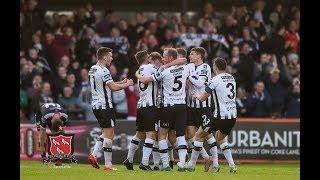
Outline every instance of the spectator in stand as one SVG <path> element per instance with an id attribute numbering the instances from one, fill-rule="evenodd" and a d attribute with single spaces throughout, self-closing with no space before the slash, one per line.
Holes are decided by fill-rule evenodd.
<path id="1" fill-rule="evenodd" d="M 256 19 L 260 22 L 264 24 L 270 24 L 270 21 L 268 17 L 268 13 L 266 9 L 265 10 L 266 2 L 263 0 L 256 0 L 258 1 L 254 2 L 254 19 Z"/>
<path id="2" fill-rule="evenodd" d="M 251 37 L 258 43 L 259 47 L 258 49 L 263 50 L 265 50 L 266 46 L 266 42 L 267 34 L 265 26 L 260 22 L 256 19 L 250 19 L 248 23 L 248 27 L 250 32 Z"/>
<path id="3" fill-rule="evenodd" d="M 128 111 L 128 106 L 125 91 L 124 89 L 121 90 L 112 92 L 112 97 L 114 105 L 116 112 L 116 118 L 126 119 Z M 121 76 L 118 72 L 116 66 L 112 63 L 109 68 L 109 70 L 113 80 L 116 81 L 121 81 L 127 77 L 125 76 Z"/>
<path id="4" fill-rule="evenodd" d="M 20 118 L 21 120 L 21 116 L 22 114 L 23 118 L 26 118 L 26 115 L 28 111 L 28 105 L 29 105 L 28 101 L 28 97 L 26 89 L 22 86 L 22 82 L 20 79 Z"/>
<path id="5" fill-rule="evenodd" d="M 236 77 L 237 81 L 242 88 L 243 86 L 246 91 L 250 91 L 252 87 L 251 87 L 253 80 L 253 76 L 254 61 L 250 53 L 251 49 L 249 44 L 245 42 L 245 43 L 242 44 L 242 47 L 239 61 L 236 67 L 237 68 L 237 72 Z"/>
<path id="6" fill-rule="evenodd" d="M 156 32 L 154 35 L 158 38 L 160 43 L 164 41 L 165 31 L 168 27 L 168 23 L 167 19 L 164 15 L 163 13 L 157 13 L 156 17 L 156 21 L 157 25 Z"/>
<path id="7" fill-rule="evenodd" d="M 239 32 L 240 32 L 240 28 L 237 21 L 233 18 L 234 17 L 230 15 L 228 16 L 227 16 L 223 25 L 218 31 L 218 33 L 224 35 L 227 40 L 229 44 L 233 45 L 237 42 L 239 37 L 241 36 Z"/>
<path id="8" fill-rule="evenodd" d="M 200 27 L 201 27 L 203 23 L 204 20 L 205 22 L 205 19 L 211 19 L 213 23 L 219 27 L 220 27 L 220 21 L 217 17 L 215 12 L 214 11 L 214 7 L 212 3 L 208 2 L 206 2 L 203 6 L 202 12 L 198 15 L 198 20 L 197 20 L 199 28 Z"/>
<path id="9" fill-rule="evenodd" d="M 35 66 L 36 71 L 42 74 L 43 74 L 46 78 L 49 72 L 50 74 L 51 69 L 46 59 L 45 58 L 38 55 L 39 51 L 35 48 L 33 47 L 29 49 L 28 60 L 30 60 Z"/>
<path id="10" fill-rule="evenodd" d="M 134 86 L 129 86 L 129 87 L 125 89 L 126 96 L 128 104 L 128 113 L 127 120 L 136 120 L 137 112 L 137 105 L 139 98 L 139 89 L 138 84 L 134 84 Z"/>
<path id="11" fill-rule="evenodd" d="M 94 39 L 96 35 L 95 31 L 91 28 L 86 28 L 81 35 L 81 38 L 76 42 L 75 47 L 75 51 L 76 59 L 79 60 L 80 63 L 86 65 L 84 64 L 88 63 L 91 59 L 92 54 L 95 54 L 95 45 L 97 44 L 93 44 L 93 39 Z M 90 67 L 88 64 L 87 67 Z"/>
<path id="12" fill-rule="evenodd" d="M 49 61 L 53 62 L 53 64 L 57 65 L 60 63 L 61 57 L 63 57 L 65 55 L 69 57 L 70 57 L 70 52 L 69 45 L 72 41 L 71 37 L 70 37 L 65 34 L 60 33 L 62 32 L 58 32 L 54 35 L 53 33 L 49 32 L 47 32 L 46 35 L 46 39 L 45 44 L 46 52 L 49 58 Z"/>
<path id="13" fill-rule="evenodd" d="M 77 33 L 83 28 L 89 26 L 94 23 L 95 23 L 96 19 L 93 9 L 93 7 L 90 1 L 87 1 L 86 5 L 85 3 L 85 7 L 80 7 L 74 14 L 74 27 L 75 33 Z"/>
<path id="14" fill-rule="evenodd" d="M 66 78 L 66 82 L 67 80 L 66 85 L 71 88 L 72 88 L 73 93 L 72 96 L 79 97 L 79 92 L 80 94 L 81 89 L 76 82 L 76 79 L 74 74 L 73 73 L 69 73 Z"/>
<path id="15" fill-rule="evenodd" d="M 44 103 L 51 103 L 55 102 L 53 97 L 52 95 L 51 86 L 49 82 L 43 82 L 41 92 L 39 99 L 39 101 L 41 104 Z"/>
<path id="16" fill-rule="evenodd" d="M 81 87 L 80 85 L 81 92 L 80 90 L 79 98 L 82 102 L 86 104 L 86 106 L 89 106 L 88 111 L 87 109 L 88 113 L 86 115 L 86 120 L 89 121 L 96 121 L 96 119 L 93 113 L 92 108 L 90 108 L 91 104 L 92 97 L 91 93 L 91 89 L 89 81 L 88 70 L 84 68 L 83 67 L 80 71 L 81 83 L 80 81 Z"/>
<path id="17" fill-rule="evenodd" d="M 213 22 L 212 21 L 210 18 L 205 18 L 202 22 L 202 24 L 198 27 L 201 29 L 202 33 L 210 35 L 210 34 L 217 33 L 217 29 L 215 23 Z"/>
<path id="18" fill-rule="evenodd" d="M 293 20 L 289 23 L 287 31 L 285 35 L 285 40 L 286 44 L 289 44 L 289 50 L 293 52 L 297 53 L 299 52 L 300 40 L 299 33 L 297 31 L 297 25 L 296 21 Z"/>
<path id="19" fill-rule="evenodd" d="M 110 10 L 106 10 L 108 11 L 105 11 L 104 15 L 101 21 L 98 22 L 96 26 L 97 33 L 98 33 L 102 36 L 109 36 L 110 34 L 110 30 L 114 27 L 116 22 L 115 21 L 114 15 L 114 11 Z"/>
<path id="20" fill-rule="evenodd" d="M 151 51 L 159 51 L 160 49 L 160 45 L 158 39 L 154 36 L 156 35 L 149 33 L 147 30 L 146 33 L 144 37 L 140 39 L 138 43 L 137 44 L 136 49 L 137 51 L 142 50 L 147 50 L 147 49 Z"/>
<path id="21" fill-rule="evenodd" d="M 144 15 L 143 12 L 136 12 L 136 13 L 132 22 L 129 27 L 131 29 L 130 33 L 131 32 L 129 37 L 130 41 L 133 45 L 136 45 L 140 38 L 142 38 L 144 36 L 147 26 L 147 19 Z"/>
<path id="22" fill-rule="evenodd" d="M 239 46 L 232 46 L 231 56 L 230 58 L 230 62 L 229 64 L 234 68 L 239 61 L 240 57 L 240 51 Z"/>
<path id="23" fill-rule="evenodd" d="M 175 46 L 176 42 L 177 44 L 178 39 L 174 37 L 174 33 L 172 29 L 166 28 L 164 34 L 164 38 L 161 40 L 160 40 L 159 44 L 162 46 L 171 46 L 171 47 Z"/>
<path id="24" fill-rule="evenodd" d="M 41 92 L 42 78 L 40 75 L 35 75 L 32 81 L 32 86 L 28 88 L 27 92 L 29 101 L 30 103 L 30 110 L 29 117 L 32 123 L 36 122 L 35 121 L 34 115 L 35 111 L 34 110 L 39 106 L 38 104 L 38 100 Z"/>
<path id="25" fill-rule="evenodd" d="M 286 27 L 282 24 L 277 24 L 275 32 L 268 41 L 268 46 L 267 48 L 269 53 L 275 54 L 279 59 L 285 53 L 285 49 L 289 47 L 289 44 L 285 42 L 284 36 L 286 31 L 285 28 Z"/>
<path id="26" fill-rule="evenodd" d="M 42 76 L 40 75 L 35 75 L 33 78 L 32 82 L 32 86 L 27 89 L 28 98 L 31 100 L 35 97 L 39 95 L 40 93 L 42 81 Z"/>
<path id="27" fill-rule="evenodd" d="M 244 43 L 246 43 L 250 45 L 250 50 L 251 48 L 252 53 L 256 53 L 259 49 L 259 44 L 255 39 L 251 37 L 250 31 L 248 27 L 245 27 L 242 32 L 242 38 L 238 39 L 238 43 L 240 46 Z"/>
<path id="28" fill-rule="evenodd" d="M 25 65 L 23 65 L 21 70 L 20 72 L 20 76 L 22 83 L 23 86 L 27 87 L 32 86 L 32 80 L 35 75 L 38 74 L 38 73 L 35 68 L 35 67 L 31 61 L 27 61 Z"/>
<path id="29" fill-rule="evenodd" d="M 25 17 L 24 20 L 25 20 L 23 24 L 24 24 L 24 28 L 26 41 L 27 42 L 26 47 L 30 47 L 32 46 L 31 41 L 32 43 L 32 35 L 39 31 L 43 30 L 44 28 L 44 16 L 46 12 L 45 8 L 41 6 L 41 2 L 40 4 L 37 0 L 27 0 L 26 3 L 26 8 L 24 12 L 23 12 Z"/>
<path id="30" fill-rule="evenodd" d="M 269 77 L 270 71 L 275 68 L 275 67 L 272 61 L 271 60 L 271 55 L 264 52 L 263 51 L 260 55 L 259 61 L 257 62 L 255 62 L 253 72 L 253 78 L 255 82 L 258 81 L 262 81 L 266 82 Z"/>
<path id="31" fill-rule="evenodd" d="M 248 110 L 247 109 L 247 98 L 245 90 L 242 88 L 240 86 L 237 90 L 236 104 L 237 106 L 237 116 L 240 117 L 247 117 Z"/>
<path id="32" fill-rule="evenodd" d="M 69 119 L 76 120 L 90 119 L 86 117 L 89 115 L 91 106 L 81 101 L 80 98 L 73 96 L 73 91 L 71 87 L 65 86 L 63 89 L 63 95 L 60 97 L 59 98 L 57 102 L 59 104 L 66 110 L 68 115 L 69 115 Z"/>
<path id="33" fill-rule="evenodd" d="M 69 19 L 67 15 L 63 14 L 58 15 L 57 13 L 58 18 L 57 16 L 57 18 L 53 25 L 52 30 L 53 28 L 53 32 L 62 32 L 62 31 L 65 27 L 72 26 L 72 22 Z"/>
<path id="34" fill-rule="evenodd" d="M 292 83 L 293 87 L 292 86 L 291 91 L 288 96 L 286 100 L 286 111 L 285 116 L 289 118 L 300 118 L 300 82 L 298 78 L 295 78 Z"/>
<path id="35" fill-rule="evenodd" d="M 270 13 L 269 18 L 269 19 L 272 23 L 273 27 L 275 27 L 281 22 L 283 22 L 284 18 L 283 6 L 282 6 L 281 2 L 277 2 L 279 3 L 276 3 L 275 7 L 273 11 L 273 12 Z"/>
<path id="36" fill-rule="evenodd" d="M 277 69 L 273 69 L 270 74 L 270 78 L 267 82 L 266 84 L 266 88 L 270 94 L 272 99 L 271 114 L 272 117 L 274 117 L 278 118 L 283 117 L 285 101 L 286 96 L 287 98 L 288 92 L 288 88 L 285 84 L 285 80 L 282 78 L 280 81 L 280 71 Z"/>
<path id="37" fill-rule="evenodd" d="M 292 20 L 296 22 L 297 29 L 295 30 L 299 31 L 300 29 L 300 11 L 301 10 L 297 9 L 293 12 L 292 16 Z"/>
<path id="38" fill-rule="evenodd" d="M 44 50 L 41 40 L 41 36 L 39 34 L 36 34 L 32 35 L 32 45 L 33 43 L 32 47 L 36 49 L 36 51 L 37 49 L 40 55 L 44 55 L 43 50 Z"/>
<path id="39" fill-rule="evenodd" d="M 262 81 L 258 81 L 255 85 L 255 91 L 251 93 L 248 95 L 247 104 L 248 116 L 251 117 L 269 117 L 270 115 L 272 103 L 272 100 L 269 94 L 265 89 L 264 83 Z"/>
<path id="40" fill-rule="evenodd" d="M 246 6 L 244 4 L 240 3 L 235 3 L 234 6 L 231 7 L 231 15 L 238 23 L 240 28 L 243 28 L 247 23 L 250 17 L 246 9 Z"/>
<path id="41" fill-rule="evenodd" d="M 59 95 L 60 97 L 63 89 L 63 86 L 67 83 L 66 79 L 67 75 L 67 69 L 65 67 L 61 66 L 57 68 L 58 74 L 57 72 L 57 76 L 55 76 L 54 82 L 53 87 L 54 85 L 53 92 L 53 96 L 57 98 Z"/>
<path id="42" fill-rule="evenodd" d="M 62 55 L 59 66 L 63 66 L 64 68 L 68 70 L 70 65 L 70 60 L 69 56 L 64 55 L 63 57 Z"/>
<path id="43" fill-rule="evenodd" d="M 120 31 L 120 36 L 122 36 L 129 37 L 130 34 L 127 21 L 126 21 L 122 19 L 118 22 L 117 26 Z M 129 41 L 130 43 L 130 39 L 128 39 Z"/>

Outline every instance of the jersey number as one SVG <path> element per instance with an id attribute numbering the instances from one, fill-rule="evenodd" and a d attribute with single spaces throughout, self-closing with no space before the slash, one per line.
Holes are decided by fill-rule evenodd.
<path id="1" fill-rule="evenodd" d="M 96 86 L 95 77 L 93 76 L 91 76 L 93 80 L 93 87 L 96 92 Z"/>
<path id="2" fill-rule="evenodd" d="M 233 99 L 235 96 L 234 85 L 232 83 L 228 83 L 226 86 L 226 88 L 229 88 L 231 86 L 230 92 L 233 94 L 229 95 L 231 94 L 226 95 L 231 99 Z"/>
<path id="3" fill-rule="evenodd" d="M 179 80 L 177 79 L 182 78 L 182 75 L 178 75 L 180 76 L 176 76 L 174 80 L 174 85 L 177 84 L 178 84 L 178 86 L 176 89 L 174 86 L 173 91 L 179 91 L 182 87 L 182 82 Z"/>
<path id="4" fill-rule="evenodd" d="M 211 119 L 208 119 L 206 115 L 204 115 L 202 116 L 203 120 L 203 126 L 207 126 L 209 124 L 210 120 Z"/>
<path id="5" fill-rule="evenodd" d="M 141 91 L 145 91 L 147 89 L 148 85 L 149 84 L 145 84 L 139 81 L 139 87 Z"/>

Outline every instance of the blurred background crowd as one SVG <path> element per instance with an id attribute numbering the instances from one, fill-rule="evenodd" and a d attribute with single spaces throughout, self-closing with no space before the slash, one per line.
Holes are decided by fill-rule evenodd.
<path id="1" fill-rule="evenodd" d="M 237 94 L 238 116 L 243 117 L 271 117 L 275 118 L 288 117 L 300 117 L 300 16 L 299 3 L 285 3 L 280 0 L 270 1 L 258 0 L 236 1 L 224 9 L 217 8 L 214 1 L 199 1 L 201 8 L 193 13 L 185 12 L 151 12 L 139 11 L 133 12 L 117 11 L 111 8 L 104 8 L 98 11 L 94 1 L 85 1 L 71 13 L 65 13 L 61 11 L 47 11 L 47 4 L 41 0 L 20 0 L 20 122 L 34 122 L 34 111 L 40 103 L 49 102 L 57 102 L 65 108 L 71 120 L 81 120 L 94 121 L 90 103 L 91 99 L 90 88 L 88 81 L 88 69 L 97 61 L 95 55 L 96 49 L 104 45 L 114 50 L 114 62 L 109 68 L 115 82 L 127 77 L 135 79 L 134 74 L 137 68 L 137 64 L 133 56 L 139 50 L 157 51 L 161 53 L 165 47 L 183 47 L 189 50 L 195 46 L 203 46 L 207 51 L 207 56 L 205 62 L 212 66 L 212 59 L 217 56 L 225 58 L 228 63 L 227 71 L 235 77 L 237 82 Z M 118 118 L 125 118 L 134 120 L 136 115 L 136 106 L 139 96 L 137 84 L 124 90 L 117 91 L 112 94 Z"/>

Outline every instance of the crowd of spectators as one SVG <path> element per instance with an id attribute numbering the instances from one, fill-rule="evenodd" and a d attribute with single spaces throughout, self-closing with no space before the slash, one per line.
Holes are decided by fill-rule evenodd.
<path id="1" fill-rule="evenodd" d="M 137 65 L 133 56 L 137 51 L 146 49 L 150 52 L 157 51 L 161 53 L 165 47 L 183 47 L 190 49 L 199 36 L 190 42 L 180 38 L 186 33 L 201 35 L 200 45 L 208 50 L 206 62 L 212 65 L 211 60 L 218 55 L 224 57 L 228 63 L 227 72 L 232 74 L 236 78 L 237 84 L 237 97 L 238 113 L 240 117 L 300 117 L 300 41 L 299 37 L 300 19 L 299 5 L 295 4 L 286 7 L 280 3 L 268 4 L 262 0 L 254 1 L 250 4 L 236 3 L 221 13 L 216 12 L 214 4 L 207 2 L 203 4 L 203 9 L 190 19 L 185 12 L 178 15 L 155 12 L 155 18 L 148 17 L 142 12 L 136 12 L 131 20 L 120 19 L 114 10 L 106 10 L 101 18 L 96 18 L 94 4 L 87 2 L 70 16 L 57 12 L 53 13 L 49 20 L 45 18 L 46 8 L 42 1 L 34 0 L 21 0 L 20 21 L 20 121 L 33 122 L 34 110 L 41 102 L 58 102 L 67 110 L 72 120 L 95 120 L 90 107 L 90 86 L 88 82 L 88 69 L 97 61 L 95 55 L 97 48 L 104 46 L 111 47 L 114 51 L 114 62 L 109 68 L 114 80 L 119 81 L 126 77 L 135 79 L 134 75 Z M 134 119 L 136 112 L 136 105 L 139 94 L 136 85 L 112 94 L 118 118 Z M 222 36 L 223 41 L 208 38 L 214 35 Z"/>

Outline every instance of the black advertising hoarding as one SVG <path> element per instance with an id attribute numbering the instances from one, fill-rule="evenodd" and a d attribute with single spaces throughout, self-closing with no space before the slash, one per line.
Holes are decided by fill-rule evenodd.
<path id="1" fill-rule="evenodd" d="M 239 118 L 228 139 L 230 146 L 232 149 L 234 159 L 239 162 L 259 162 L 282 161 L 300 161 L 300 119 L 241 119 Z M 75 134 L 74 154 L 79 161 L 86 163 L 88 154 L 92 151 L 96 138 L 100 136 L 101 130 L 96 122 L 71 122 L 70 125 L 66 129 L 66 133 L 70 133 Z M 118 120 L 116 124 L 116 134 L 113 145 L 113 163 L 121 163 L 126 157 L 129 144 L 135 132 L 135 121 Z M 20 160 L 40 160 L 40 155 L 37 151 L 37 132 L 34 124 L 20 124 Z M 142 143 L 140 143 L 140 148 L 136 151 L 135 162 L 141 162 L 141 153 Z M 102 164 L 103 160 L 103 152 L 98 153 L 98 159 Z M 219 158 L 224 160 L 223 156 L 219 150 Z"/>

